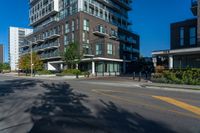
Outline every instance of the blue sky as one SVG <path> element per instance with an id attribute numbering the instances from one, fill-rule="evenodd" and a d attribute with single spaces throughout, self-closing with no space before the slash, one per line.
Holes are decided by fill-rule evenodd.
<path id="1" fill-rule="evenodd" d="M 187 19 L 193 17 L 189 9 L 191 0 L 133 0 L 133 5 L 132 3 L 133 9 L 130 15 L 130 19 L 133 23 L 132 28 L 134 32 L 139 34 L 141 38 L 141 54 L 144 56 L 151 56 L 151 51 L 156 50 L 165 49 L 169 49 L 170 43 L 170 23 L 179 21 Z M 28 0 L 2 0 L 0 7 L 0 43 L 3 43 L 5 46 L 5 59 L 7 62 L 8 56 L 8 30 L 9 26 L 28 27 Z"/>

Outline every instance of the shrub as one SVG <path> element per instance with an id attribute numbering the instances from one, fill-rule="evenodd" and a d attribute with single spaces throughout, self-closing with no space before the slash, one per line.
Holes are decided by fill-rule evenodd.
<path id="1" fill-rule="evenodd" d="M 165 71 L 163 73 L 163 77 L 170 83 L 182 84 L 195 85 L 200 85 L 200 69 L 195 68 L 195 69 L 188 68 L 186 69 L 177 69 Z"/>
<path id="2" fill-rule="evenodd" d="M 43 71 L 38 71 L 37 74 L 40 75 L 48 75 L 53 74 L 51 71 L 47 70 L 41 70 Z"/>
<path id="3" fill-rule="evenodd" d="M 158 66 L 155 68 L 155 72 L 158 73 L 163 73 L 165 69 L 165 67 L 163 66 Z"/>
<path id="4" fill-rule="evenodd" d="M 81 71 L 77 69 L 66 69 L 68 70 L 64 70 L 61 74 L 66 75 L 78 75 L 76 74 L 80 75 L 81 73 Z"/>
<path id="5" fill-rule="evenodd" d="M 90 73 L 91 72 L 85 71 L 87 72 L 84 72 L 81 74 L 85 76 L 83 77 L 89 77 Z"/>

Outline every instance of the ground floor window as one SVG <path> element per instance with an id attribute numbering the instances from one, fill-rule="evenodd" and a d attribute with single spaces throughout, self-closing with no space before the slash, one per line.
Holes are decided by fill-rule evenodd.
<path id="1" fill-rule="evenodd" d="M 120 63 L 114 62 L 97 62 L 96 65 L 96 71 L 99 72 L 120 72 Z"/>

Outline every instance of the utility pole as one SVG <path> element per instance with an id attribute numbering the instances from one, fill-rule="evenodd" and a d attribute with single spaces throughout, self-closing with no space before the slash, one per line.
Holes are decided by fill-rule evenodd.
<path id="1" fill-rule="evenodd" d="M 33 57 L 32 52 L 33 54 L 32 45 L 33 44 L 32 41 L 30 41 L 26 39 L 25 39 L 29 44 L 30 42 L 30 47 L 31 51 L 30 49 L 31 54 L 30 52 L 31 60 L 31 77 L 33 77 L 33 64 L 34 66 L 33 61 Z"/>
<path id="2" fill-rule="evenodd" d="M 32 48 L 32 42 L 31 45 L 31 54 L 30 52 L 31 58 L 31 77 L 33 77 L 33 60 L 32 51 L 33 53 Z"/>

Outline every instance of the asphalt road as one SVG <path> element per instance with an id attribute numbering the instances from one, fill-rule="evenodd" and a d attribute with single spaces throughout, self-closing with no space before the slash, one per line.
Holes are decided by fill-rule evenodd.
<path id="1" fill-rule="evenodd" d="M 98 80 L 71 80 L 67 81 L 61 80 L 50 80 L 28 79 L 17 78 L 0 75 L 0 133 L 200 133 L 200 92 L 188 92 L 157 89 L 151 88 L 151 89 L 138 86 L 138 84 L 125 81 L 104 79 Z"/>

